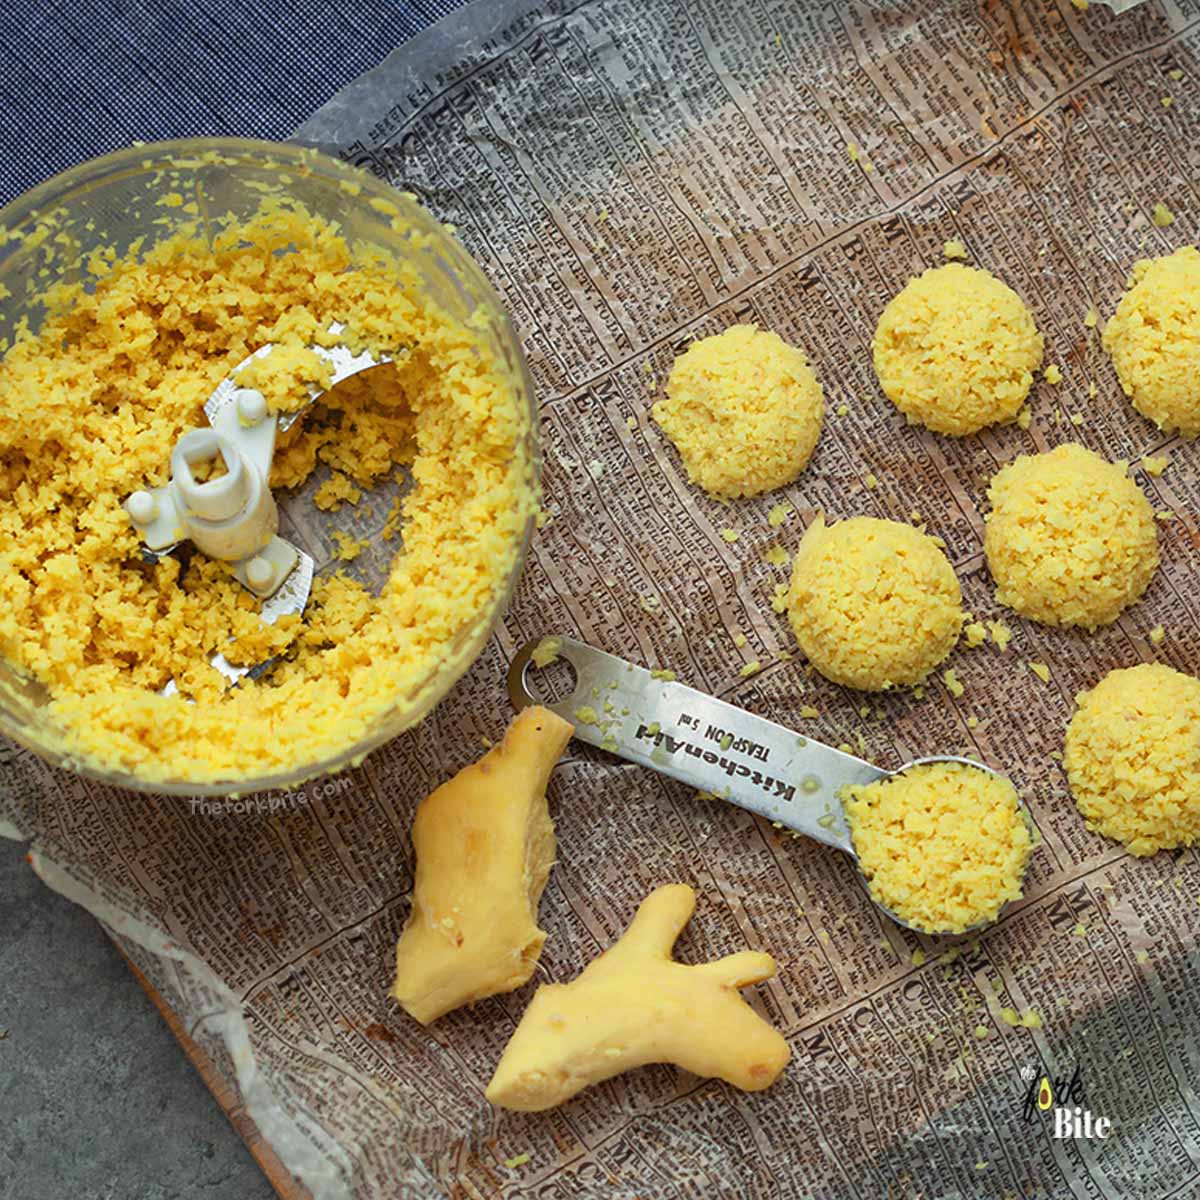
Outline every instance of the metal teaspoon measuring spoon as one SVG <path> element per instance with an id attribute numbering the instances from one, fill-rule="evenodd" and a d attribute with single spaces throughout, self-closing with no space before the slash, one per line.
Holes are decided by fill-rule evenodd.
<path id="1" fill-rule="evenodd" d="M 516 710 L 539 703 L 574 724 L 577 738 L 729 802 L 850 855 L 858 863 L 838 791 L 844 786 L 873 783 L 922 764 L 957 763 L 998 774 L 982 763 L 956 756 L 932 756 L 911 761 L 893 773 L 680 683 L 655 677 L 650 671 L 571 638 L 557 635 L 524 644 L 514 659 L 508 673 L 508 691 Z M 528 679 L 538 647 L 553 646 L 556 658 L 569 662 L 577 676 L 573 692 L 550 704 L 533 695 Z M 871 897 L 878 907 L 899 925 L 927 935 L 933 932 L 910 924 Z M 985 926 L 981 924 L 954 933 L 969 933 Z"/>

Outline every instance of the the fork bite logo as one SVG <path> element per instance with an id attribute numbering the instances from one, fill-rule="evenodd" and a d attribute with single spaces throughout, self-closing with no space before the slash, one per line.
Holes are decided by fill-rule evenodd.
<path id="1" fill-rule="evenodd" d="M 1021 1074 L 1027 1085 L 1023 1105 L 1023 1116 L 1026 1121 L 1032 1121 L 1043 1115 L 1051 1115 L 1053 1123 L 1051 1134 L 1054 1139 L 1107 1139 L 1112 1132 L 1112 1119 L 1106 1116 L 1096 1116 L 1087 1106 L 1080 1069 L 1077 1065 L 1072 1075 L 1053 1080 L 1039 1068 L 1023 1068 Z"/>

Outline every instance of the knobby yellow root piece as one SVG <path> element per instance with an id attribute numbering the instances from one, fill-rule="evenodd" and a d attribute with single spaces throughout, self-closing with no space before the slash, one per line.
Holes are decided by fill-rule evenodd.
<path id="1" fill-rule="evenodd" d="M 739 989 L 774 976 L 775 961 L 766 953 L 745 951 L 694 967 L 671 960 L 673 945 L 695 909 L 695 893 L 689 885 L 676 884 L 659 887 L 643 901 L 626 933 L 570 983 L 540 986 L 508 1044 L 486 1092 L 487 1099 L 502 1108 L 538 1112 L 561 1104 L 586 1087 L 641 1065 L 670 1062 L 702 1077 L 717 1077 L 747 1092 L 764 1089 L 776 1080 L 791 1056 L 787 1042 L 742 999 Z"/>
<path id="2" fill-rule="evenodd" d="M 555 837 L 544 794 L 550 774 L 573 733 L 572 725 L 546 709 L 531 706 L 513 721 L 501 743 L 428 796 L 419 806 L 411 832 L 417 861 L 412 913 L 397 945 L 395 982 L 391 994 L 408 1013 L 425 1025 L 458 1006 L 522 986 L 532 974 L 547 934 L 537 924 L 537 907 L 554 859 Z"/>

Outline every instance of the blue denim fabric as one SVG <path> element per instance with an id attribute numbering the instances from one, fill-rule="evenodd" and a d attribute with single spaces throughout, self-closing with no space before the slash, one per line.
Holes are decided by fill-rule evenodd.
<path id="1" fill-rule="evenodd" d="M 131 143 L 186 136 L 227 135 L 283 139 L 344 84 L 382 60 L 394 47 L 465 2 L 453 0 L 101 0 L 0 0 L 0 205 L 69 165 Z"/>

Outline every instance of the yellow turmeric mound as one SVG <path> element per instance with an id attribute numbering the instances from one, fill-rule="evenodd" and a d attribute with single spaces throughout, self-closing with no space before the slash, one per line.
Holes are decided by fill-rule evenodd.
<path id="1" fill-rule="evenodd" d="M 1144 664 L 1110 672 L 1094 688 L 1077 696 L 1078 708 L 1067 729 L 1064 760 L 1073 797 L 1089 828 L 1124 843 L 1132 854 L 1140 857 L 1157 851 L 1200 843 L 1200 680 L 1160 664 Z"/>
<path id="2" fill-rule="evenodd" d="M 874 783 L 843 788 L 842 799 L 859 864 L 873 898 L 905 922 L 930 933 L 955 933 L 995 920 L 1006 902 L 1020 897 L 1026 865 L 1035 844 L 1014 787 L 1008 779 L 967 763 L 924 763 Z"/>
<path id="3" fill-rule="evenodd" d="M 801 350 L 786 344 L 777 334 L 749 325 L 736 325 L 721 333 L 698 341 L 676 360 L 667 383 L 666 397 L 653 405 L 652 414 L 679 452 L 690 481 L 720 500 L 748 497 L 778 488 L 795 480 L 807 464 L 820 435 L 824 411 L 821 387 Z"/>
<path id="4" fill-rule="evenodd" d="M 802 651 L 821 674 L 836 683 L 871 692 L 921 682 L 953 649 L 964 620 L 959 583 L 949 562 L 931 537 L 908 525 L 869 517 L 856 517 L 827 527 L 819 516 L 807 531 L 796 553 L 788 598 L 789 621 Z"/>
<path id="5" fill-rule="evenodd" d="M 1043 339 L 1021 297 L 989 272 L 954 262 L 929 269 L 911 281 L 884 309 L 873 340 L 874 366 L 884 393 L 909 420 L 937 432 L 958 436 L 970 434 L 986 426 L 1015 418 L 1026 398 L 1043 355 Z"/>
<path id="6" fill-rule="evenodd" d="M 985 552 L 1000 602 L 1024 616 L 1051 625 L 1092 629 L 1109 623 L 1144 593 L 1158 564 L 1157 534 L 1152 507 L 1121 464 L 1111 464 L 1078 443 L 1067 443 L 1045 454 L 1019 457 L 996 473 L 987 491 L 993 509 L 986 519 Z"/>
<path id="7" fill-rule="evenodd" d="M 1124 295 L 1104 330 L 1102 342 L 1111 357 L 1123 390 L 1138 410 L 1166 433 L 1178 432 L 1189 440 L 1200 434 L 1200 253 L 1195 246 L 1185 246 L 1165 257 L 1136 261 Z"/>
<path id="8" fill-rule="evenodd" d="M 256 218 L 178 233 L 141 255 L 94 254 L 82 273 L 86 282 L 49 286 L 41 329 L 21 328 L 0 366 L 0 655 L 49 691 L 48 713 L 67 754 L 103 768 L 137 773 L 143 780 L 225 781 L 319 763 L 356 744 L 401 697 L 417 698 L 512 573 L 523 529 L 536 504 L 521 446 L 526 421 L 503 369 L 482 352 L 477 335 L 421 301 L 417 281 L 402 262 L 357 258 L 336 228 L 284 201 L 266 200 Z M 365 348 L 397 357 L 376 387 L 336 389 L 281 439 L 271 479 L 275 487 L 298 486 L 320 462 L 337 471 L 348 501 L 399 465 L 410 466 L 415 484 L 403 502 L 403 545 L 378 598 L 340 574 L 317 579 L 306 613 L 263 626 L 256 600 L 213 559 L 169 555 L 149 567 L 121 502 L 134 490 L 166 483 L 170 450 L 185 429 L 207 424 L 201 407 L 218 382 L 255 348 L 274 341 L 286 374 L 261 380 L 275 408 L 296 407 L 326 368 L 305 346 L 326 339 L 331 321 L 343 322 Z M 245 679 L 234 689 L 208 662 L 217 650 L 237 664 L 282 654 L 279 664 L 260 680 Z M 158 693 L 173 678 L 180 694 Z"/>

